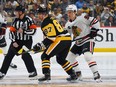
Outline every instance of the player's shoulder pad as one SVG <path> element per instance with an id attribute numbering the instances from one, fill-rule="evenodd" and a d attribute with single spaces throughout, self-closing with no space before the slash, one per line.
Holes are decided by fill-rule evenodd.
<path id="1" fill-rule="evenodd" d="M 87 14 L 83 17 L 88 20 L 90 16 Z"/>

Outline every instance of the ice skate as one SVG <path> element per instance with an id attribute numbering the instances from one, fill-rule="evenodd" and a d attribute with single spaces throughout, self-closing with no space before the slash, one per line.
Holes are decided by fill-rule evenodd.
<path id="1" fill-rule="evenodd" d="M 93 74 L 94 78 L 94 79 L 97 83 L 102 82 L 100 74 L 97 72 L 96 72 Z"/>
<path id="2" fill-rule="evenodd" d="M 74 73 L 70 74 L 70 77 L 65 80 L 72 82 L 76 82 L 77 78 L 78 80 L 77 76 L 74 71 L 72 72 Z"/>
<path id="3" fill-rule="evenodd" d="M 76 72 L 77 77 L 79 81 L 82 81 L 82 75 L 81 71 L 77 71 L 79 72 Z"/>
<path id="4" fill-rule="evenodd" d="M 51 79 L 51 78 L 50 74 L 45 74 L 45 76 L 38 79 L 39 82 L 44 82 L 45 81 L 49 82 Z"/>
<path id="5" fill-rule="evenodd" d="M 17 69 L 17 65 L 16 65 L 12 63 L 10 64 L 10 68 L 15 69 Z"/>
<path id="6" fill-rule="evenodd" d="M 0 80 L 4 78 L 5 74 L 1 72 L 0 73 Z"/>
<path id="7" fill-rule="evenodd" d="M 30 80 L 38 79 L 37 78 L 37 72 L 35 71 L 36 72 L 31 72 L 29 75 Z"/>

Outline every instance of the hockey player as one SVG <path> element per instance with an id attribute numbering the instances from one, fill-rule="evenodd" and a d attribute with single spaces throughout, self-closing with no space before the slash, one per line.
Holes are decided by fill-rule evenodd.
<path id="1" fill-rule="evenodd" d="M 98 81 L 102 81 L 100 79 L 100 74 L 99 74 L 96 61 L 93 58 L 93 52 L 95 44 L 94 39 L 94 37 L 96 37 L 98 30 L 100 27 L 100 25 L 97 19 L 93 17 L 89 17 L 87 14 L 83 13 L 79 16 L 76 16 L 77 12 L 77 8 L 76 6 L 72 4 L 73 5 L 69 5 L 66 9 L 69 21 L 68 19 L 68 21 L 65 26 L 65 30 L 66 29 L 71 33 L 73 33 L 73 40 L 76 40 L 74 45 L 72 46 L 71 50 L 68 55 L 67 58 L 68 62 L 69 60 L 70 62 L 74 68 L 75 71 L 79 79 L 81 76 L 81 72 L 78 65 L 79 65 L 77 59 L 76 61 L 76 57 L 82 54 L 84 55 L 84 57 L 88 64 L 90 69 L 91 69 L 91 72 L 92 70 L 94 80 Z"/>
<path id="2" fill-rule="evenodd" d="M 3 16 L 0 12 L 0 48 L 2 48 L 3 54 L 4 55 L 6 55 L 7 51 L 6 47 L 7 45 L 5 38 L 5 36 L 7 25 L 7 21 L 5 19 L 4 14 Z M 10 65 L 11 68 L 16 69 L 17 67 L 18 66 L 12 63 Z"/>
<path id="3" fill-rule="evenodd" d="M 41 82 L 51 80 L 50 65 L 50 58 L 54 56 L 56 56 L 56 59 L 57 61 L 62 67 L 65 71 L 70 77 L 66 79 L 68 80 L 66 81 L 75 81 L 77 79 L 73 69 L 72 68 L 72 67 L 68 61 L 67 62 L 66 57 L 69 51 L 71 44 L 71 37 L 69 33 L 61 27 L 61 26 L 54 18 L 50 17 L 47 13 L 47 9 L 44 5 L 43 7 L 41 6 L 38 10 L 38 16 L 41 21 L 42 21 L 41 28 L 42 31 L 45 38 L 44 39 L 42 42 L 43 43 L 37 43 L 37 44 L 33 46 L 34 51 L 42 50 L 43 47 L 45 49 L 42 55 L 41 54 L 42 68 L 42 72 L 44 75 L 44 77 L 37 79 Z"/>

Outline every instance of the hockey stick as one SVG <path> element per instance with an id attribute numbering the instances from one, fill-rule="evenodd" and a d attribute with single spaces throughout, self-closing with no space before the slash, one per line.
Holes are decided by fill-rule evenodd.
<path id="1" fill-rule="evenodd" d="M 75 39 L 74 39 L 70 42 L 78 41 L 76 40 L 81 40 L 87 37 L 89 37 L 89 34 L 81 38 Z"/>
<path id="2" fill-rule="evenodd" d="M 19 55 L 17 56 L 27 53 L 35 54 L 36 53 L 44 51 L 42 50 L 34 52 L 33 49 L 29 49 L 25 46 L 24 46 L 21 48 L 25 51 L 21 53 L 16 53 Z"/>
<path id="3" fill-rule="evenodd" d="M 79 40 L 83 40 L 83 39 L 88 37 L 91 38 L 90 35 L 91 34 L 87 34 L 86 36 L 76 39 L 74 39 L 70 42 L 73 42 Z M 98 29 L 95 31 L 98 32 L 100 30 Z"/>

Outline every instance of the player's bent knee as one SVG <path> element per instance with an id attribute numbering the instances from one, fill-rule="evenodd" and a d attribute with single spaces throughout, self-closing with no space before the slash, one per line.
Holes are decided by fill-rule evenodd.
<path id="1" fill-rule="evenodd" d="M 93 60 L 93 56 L 91 52 L 85 52 L 84 55 L 86 61 L 89 62 Z"/>
<path id="2" fill-rule="evenodd" d="M 70 51 L 66 59 L 72 64 L 72 63 L 76 62 L 76 57 L 79 55 L 76 55 L 71 52 Z"/>

